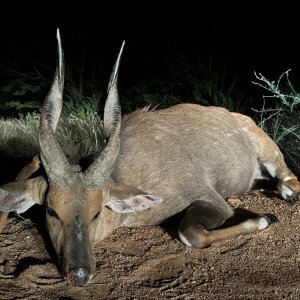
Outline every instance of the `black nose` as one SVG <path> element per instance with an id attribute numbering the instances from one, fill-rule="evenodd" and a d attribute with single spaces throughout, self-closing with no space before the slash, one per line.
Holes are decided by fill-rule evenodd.
<path id="1" fill-rule="evenodd" d="M 67 276 L 66 277 L 67 280 L 72 282 L 73 283 L 78 286 L 82 286 L 86 284 L 88 282 L 92 275 L 90 269 L 86 267 L 78 267 L 78 268 L 71 270 Z"/>

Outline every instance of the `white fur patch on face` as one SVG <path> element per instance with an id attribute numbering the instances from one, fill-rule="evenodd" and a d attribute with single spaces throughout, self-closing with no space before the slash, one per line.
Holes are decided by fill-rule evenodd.
<path id="1" fill-rule="evenodd" d="M 192 245 L 180 231 L 181 230 L 178 230 L 178 234 L 181 241 L 186 245 L 190 247 L 192 246 Z"/>

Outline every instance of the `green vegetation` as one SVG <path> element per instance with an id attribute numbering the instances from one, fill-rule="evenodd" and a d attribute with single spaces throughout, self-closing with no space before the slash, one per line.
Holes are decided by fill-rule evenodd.
<path id="1" fill-rule="evenodd" d="M 28 112 L 37 110 L 41 108 L 41 102 L 39 97 L 42 97 L 43 87 L 41 81 L 33 82 L 27 77 L 22 76 L 18 74 L 18 77 L 13 78 L 5 84 L 0 87 L 0 108 L 1 114 L 15 116 L 24 112 Z"/>
<path id="2" fill-rule="evenodd" d="M 38 132 L 40 113 L 43 101 L 47 92 L 46 86 L 37 86 L 27 83 L 33 79 L 21 75 L 20 79 L 13 80 L 8 84 L 3 86 L 0 90 L 1 101 L 0 102 L 0 110 L 3 116 L 10 116 L 0 119 L 0 152 L 5 155 L 12 157 L 31 157 L 39 153 L 38 140 Z M 64 92 L 64 99 L 61 119 L 58 125 L 56 135 L 63 148 L 66 155 L 71 163 L 77 163 L 79 159 L 99 151 L 103 147 L 104 136 L 101 118 L 98 114 L 100 103 L 101 94 L 95 93 L 90 96 L 83 96 L 73 83 L 67 80 Z M 28 99 L 35 99 L 29 102 Z M 40 95 L 42 90 L 44 95 Z"/>
<path id="3" fill-rule="evenodd" d="M 277 81 L 270 81 L 261 74 L 255 74 L 256 82 L 252 82 L 261 87 L 269 93 L 263 96 L 263 104 L 261 109 L 256 111 L 258 119 L 258 125 L 262 127 L 278 145 L 283 153 L 288 164 L 296 173 L 300 173 L 300 121 L 299 123 L 300 115 L 299 111 L 300 97 L 300 93 L 295 90 L 289 78 L 290 69 L 282 74 Z"/>
<path id="4" fill-rule="evenodd" d="M 95 114 L 88 117 L 90 118 L 81 119 L 77 117 L 63 117 L 60 121 L 56 132 L 57 138 L 63 148 L 64 152 L 72 164 L 78 163 L 79 159 L 95 153 L 103 148 L 104 135 L 101 118 Z M 0 152 L 6 156 L 15 157 L 32 157 L 39 153 L 38 140 L 39 115 L 35 113 L 31 114 L 28 114 L 25 119 L 20 120 L 15 118 L 7 120 L 0 120 Z"/>

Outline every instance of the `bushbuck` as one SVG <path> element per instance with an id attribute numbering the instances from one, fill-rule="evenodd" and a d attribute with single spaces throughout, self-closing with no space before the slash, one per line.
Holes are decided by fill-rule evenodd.
<path id="1" fill-rule="evenodd" d="M 277 189 L 286 201 L 296 201 L 299 184 L 297 178 L 288 168 L 278 147 L 249 117 L 218 107 L 206 107 L 194 104 L 182 104 L 159 110 L 141 109 L 122 118 L 117 89 L 117 81 L 121 56 L 123 51 L 124 42 L 119 53 L 109 81 L 103 119 L 106 136 L 106 143 L 103 149 L 86 169 L 81 171 L 75 170 L 69 162 L 55 136 L 55 132 L 61 114 L 64 83 L 64 58 L 59 31 L 57 31 L 58 49 L 57 67 L 52 85 L 44 103 L 40 118 L 39 136 L 40 156 L 48 178 L 39 177 L 8 183 L 0 188 L 0 210 L 5 214 L 11 211 L 22 213 L 36 203 L 44 203 L 46 210 L 46 221 L 48 232 L 57 255 L 59 267 L 65 279 L 79 286 L 86 284 L 92 277 L 95 271 L 95 263 L 92 253 L 92 245 L 102 240 L 116 228 L 124 226 L 155 225 L 180 212 L 185 211 L 178 227 L 178 238 L 188 246 L 203 248 L 215 242 L 260 230 L 266 228 L 272 221 L 268 214 L 258 215 L 231 227 L 218 228 L 228 219 L 234 215 L 234 210 L 224 201 L 227 197 L 236 196 L 249 191 L 255 180 L 267 174 L 278 179 Z"/>

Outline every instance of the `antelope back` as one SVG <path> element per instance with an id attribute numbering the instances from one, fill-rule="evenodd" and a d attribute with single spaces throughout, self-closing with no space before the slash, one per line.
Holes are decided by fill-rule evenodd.
<path id="1" fill-rule="evenodd" d="M 150 211 L 141 213 L 140 218 L 154 224 L 184 209 L 194 201 L 200 198 L 209 191 L 214 190 L 224 197 L 240 194 L 250 189 L 253 183 L 255 172 L 258 166 L 257 158 L 254 146 L 237 121 L 228 110 L 217 107 L 205 107 L 193 104 L 180 104 L 166 109 L 154 111 L 140 110 L 123 118 L 121 134 L 121 149 L 111 177 L 116 181 L 135 186 L 152 194 L 158 195 L 164 199 L 162 204 Z M 138 223 L 137 216 L 128 216 L 125 224 Z M 144 215 L 149 212 L 149 216 Z"/>

